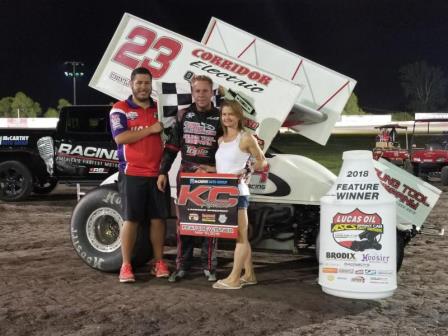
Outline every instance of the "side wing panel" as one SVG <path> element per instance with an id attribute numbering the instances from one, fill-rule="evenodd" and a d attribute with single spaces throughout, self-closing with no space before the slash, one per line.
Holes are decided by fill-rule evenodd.
<path id="1" fill-rule="evenodd" d="M 339 119 L 341 113 L 357 82 L 350 78 L 255 36 L 218 19 L 212 18 L 202 40 L 203 44 L 233 57 L 271 72 L 304 88 L 287 119 L 285 126 L 292 128 L 304 136 L 320 144 L 325 145 L 335 124 Z"/>

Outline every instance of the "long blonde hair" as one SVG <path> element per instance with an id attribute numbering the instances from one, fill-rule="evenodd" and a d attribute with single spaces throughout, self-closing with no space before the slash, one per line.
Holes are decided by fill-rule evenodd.
<path id="1" fill-rule="evenodd" d="M 240 104 L 235 100 L 229 100 L 225 99 L 221 102 L 220 111 L 220 118 L 223 131 L 226 136 L 227 134 L 227 127 L 223 125 L 222 120 L 222 111 L 224 107 L 228 107 L 232 110 L 234 115 L 238 118 L 238 130 L 241 131 L 244 129 L 244 119 L 245 119 L 243 110 Z"/>

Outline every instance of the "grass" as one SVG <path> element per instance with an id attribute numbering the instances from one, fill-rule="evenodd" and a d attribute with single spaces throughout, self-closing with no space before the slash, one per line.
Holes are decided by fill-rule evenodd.
<path id="1" fill-rule="evenodd" d="M 355 150 L 373 150 L 375 143 L 375 134 L 332 134 L 328 141 L 326 146 L 322 146 L 298 134 L 279 134 L 274 140 L 271 146 L 282 153 L 295 154 L 305 156 L 318 162 L 337 175 L 342 164 L 342 154 L 344 151 Z"/>

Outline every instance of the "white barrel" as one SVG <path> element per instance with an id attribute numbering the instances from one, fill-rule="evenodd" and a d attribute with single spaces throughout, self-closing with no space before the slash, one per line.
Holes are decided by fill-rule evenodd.
<path id="1" fill-rule="evenodd" d="M 378 178 L 372 162 L 372 153 L 368 151 L 349 151 L 343 153 L 343 163 L 339 176 L 327 195 L 321 198 L 321 206 L 319 256 L 319 283 L 325 293 L 342 297 L 358 299 L 378 299 L 388 297 L 392 295 L 397 286 L 396 279 L 396 201 L 382 186 Z"/>

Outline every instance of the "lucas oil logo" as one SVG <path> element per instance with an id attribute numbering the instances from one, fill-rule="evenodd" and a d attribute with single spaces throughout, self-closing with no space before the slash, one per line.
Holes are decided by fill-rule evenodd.
<path id="1" fill-rule="evenodd" d="M 382 219 L 377 213 L 369 214 L 363 212 L 356 208 L 353 212 L 343 214 L 338 212 L 333 218 L 333 221 L 331 225 L 331 230 L 334 240 L 341 246 L 353 251 L 363 251 L 368 249 L 381 250 L 382 246 L 380 242 L 384 231 Z"/>

